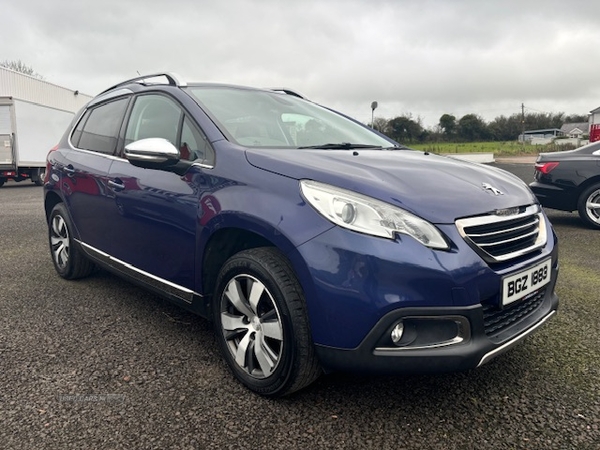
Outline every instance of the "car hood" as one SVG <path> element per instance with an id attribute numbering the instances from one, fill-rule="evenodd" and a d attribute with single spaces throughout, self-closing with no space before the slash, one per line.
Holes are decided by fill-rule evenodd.
<path id="1" fill-rule="evenodd" d="M 402 150 L 325 150 L 303 149 L 294 150 L 248 149 L 246 155 L 248 162 L 257 168 L 296 179 L 310 179 L 347 189 L 382 200 L 405 209 L 433 223 L 452 223 L 458 218 L 482 214 L 491 211 L 536 203 L 535 198 L 525 183 L 510 173 L 489 166 L 416 151 Z M 493 189 L 484 189 L 484 183 L 502 192 L 495 194 Z"/>

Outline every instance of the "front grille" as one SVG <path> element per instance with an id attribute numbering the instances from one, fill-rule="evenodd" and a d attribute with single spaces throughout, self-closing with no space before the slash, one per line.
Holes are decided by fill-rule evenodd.
<path id="1" fill-rule="evenodd" d="M 488 262 L 499 262 L 506 261 L 531 252 L 545 245 L 547 237 L 544 218 L 537 205 L 533 205 L 523 208 L 515 214 L 510 216 L 492 214 L 456 220 L 456 225 L 461 235 L 469 245 L 473 248 Z"/>
<path id="2" fill-rule="evenodd" d="M 494 336 L 500 333 L 512 325 L 520 321 L 535 311 L 543 302 L 546 291 L 544 288 L 529 297 L 513 304 L 506 306 L 501 309 L 494 305 L 486 304 L 482 304 L 483 310 L 484 328 L 487 336 Z"/>

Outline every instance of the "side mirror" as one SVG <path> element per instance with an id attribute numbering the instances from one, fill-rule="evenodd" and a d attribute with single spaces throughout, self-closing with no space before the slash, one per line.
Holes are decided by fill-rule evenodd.
<path id="1" fill-rule="evenodd" d="M 131 143 L 125 146 L 125 157 L 131 164 L 142 167 L 149 168 L 164 168 L 177 163 L 180 159 L 180 154 L 177 148 L 167 140 L 162 138 L 146 138 Z"/>

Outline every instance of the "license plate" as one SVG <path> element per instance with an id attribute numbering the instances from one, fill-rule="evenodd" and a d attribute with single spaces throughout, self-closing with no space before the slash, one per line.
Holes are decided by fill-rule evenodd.
<path id="1" fill-rule="evenodd" d="M 550 282 L 551 276 L 551 259 L 548 260 L 513 275 L 504 278 L 502 290 L 502 305 L 507 305 L 523 298 Z"/>

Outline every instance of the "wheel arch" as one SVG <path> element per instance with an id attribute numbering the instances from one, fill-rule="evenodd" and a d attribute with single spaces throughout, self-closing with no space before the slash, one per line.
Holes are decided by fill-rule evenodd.
<path id="1" fill-rule="evenodd" d="M 231 223 L 226 226 L 220 226 L 209 233 L 206 229 L 199 237 L 196 275 L 196 279 L 200 281 L 197 290 L 204 298 L 208 306 L 211 302 L 219 272 L 227 260 L 236 253 L 248 249 L 262 247 L 271 247 L 276 248 L 287 258 L 304 293 L 308 316 L 317 313 L 318 305 L 313 301 L 316 290 L 312 282 L 309 269 L 305 261 L 297 250 L 295 245 L 281 231 L 258 220 L 248 220 L 242 225 L 236 216 L 235 224 Z"/>
<path id="2" fill-rule="evenodd" d="M 44 204 L 44 205 L 46 220 L 48 222 L 50 215 L 50 214 L 55 206 L 63 201 L 60 196 L 56 193 L 52 191 L 49 191 L 45 197 Z"/>
<path id="3" fill-rule="evenodd" d="M 201 291 L 204 295 L 211 296 L 216 284 L 216 279 L 219 272 L 226 261 L 235 254 L 241 251 L 253 248 L 262 247 L 277 247 L 274 243 L 257 233 L 246 229 L 231 227 L 218 229 L 210 236 L 203 249 L 201 260 Z"/>
<path id="4" fill-rule="evenodd" d="M 583 182 L 577 187 L 577 196 L 576 200 L 578 203 L 580 197 L 583 192 L 591 186 L 593 185 L 600 184 L 600 175 L 596 175 L 587 179 Z"/>

